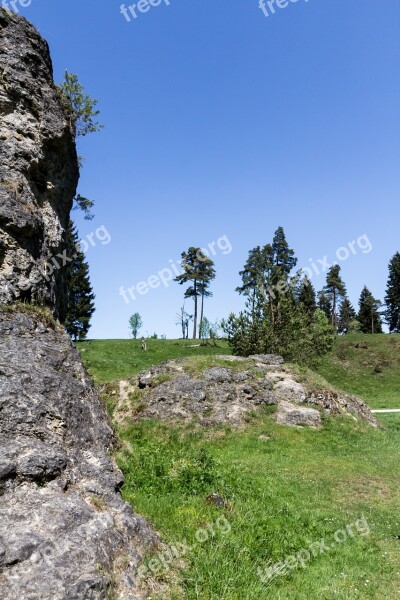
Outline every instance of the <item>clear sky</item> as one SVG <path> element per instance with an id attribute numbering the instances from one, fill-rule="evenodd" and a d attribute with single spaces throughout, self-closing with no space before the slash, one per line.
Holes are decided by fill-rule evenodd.
<path id="1" fill-rule="evenodd" d="M 96 201 L 96 220 L 86 223 L 77 214 L 81 238 L 87 239 L 87 254 L 98 305 L 89 337 L 100 338 L 128 337 L 128 316 L 138 311 L 144 319 L 143 332 L 180 336 L 175 316 L 182 304 L 183 288 L 175 283 L 149 290 L 128 304 L 119 293 L 171 266 L 190 245 L 206 247 L 213 243 L 217 276 L 205 313 L 211 322 L 241 308 L 243 300 L 233 291 L 240 282 L 238 275 L 252 247 L 270 242 L 276 228 L 282 224 L 302 266 L 310 266 L 310 259 L 333 263 L 339 247 L 344 276 L 352 302 L 356 304 L 364 283 L 383 300 L 389 259 L 399 248 L 400 155 L 400 3 L 396 0 L 297 0 L 280 9 L 261 11 L 257 0 L 171 0 L 155 6 L 128 21 L 120 11 L 120 0 L 32 0 L 31 5 L 20 9 L 50 43 L 57 82 L 65 69 L 78 74 L 89 93 L 98 99 L 105 130 L 82 140 L 79 149 L 86 159 L 78 191 Z M 324 273 L 312 277 L 317 290 L 324 286 Z"/>

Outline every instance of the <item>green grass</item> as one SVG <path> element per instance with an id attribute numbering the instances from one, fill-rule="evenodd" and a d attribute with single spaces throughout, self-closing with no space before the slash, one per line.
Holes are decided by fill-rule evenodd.
<path id="1" fill-rule="evenodd" d="M 185 568 L 178 570 L 182 598 L 211 600 L 308 599 L 397 598 L 400 582 L 400 541 L 393 536 L 400 534 L 399 500 L 400 452 L 399 438 L 400 424 L 388 421 L 388 430 L 375 430 L 347 419 L 328 419 L 322 431 L 292 429 L 278 426 L 267 412 L 239 432 L 218 427 L 204 432 L 174 428 L 151 422 L 142 422 L 122 432 L 123 448 L 117 456 L 126 478 L 123 494 L 139 513 L 147 516 L 169 546 L 184 542 L 193 549 L 184 554 Z M 350 537 L 329 551 L 312 558 L 306 565 L 276 579 L 267 587 L 257 575 L 257 568 L 281 561 L 323 539 L 331 547 L 336 533 L 365 515 L 369 527 L 370 535 Z M 231 510 L 219 509 L 207 502 L 207 496 L 214 492 L 222 495 L 231 506 Z M 195 536 L 200 529 L 210 531 L 210 526 L 214 531 L 206 542 L 200 544 Z M 232 531 L 225 533 L 216 527 L 217 519 L 223 515 L 230 525 Z M 171 571 L 157 568 L 154 577 L 163 582 L 171 580 Z M 260 434 L 270 436 L 270 442 L 259 441 Z"/>
<path id="2" fill-rule="evenodd" d="M 150 576 L 154 599 L 254 600 L 363 599 L 391 600 L 399 597 L 400 581 L 400 492 L 400 415 L 379 415 L 383 427 L 377 430 L 345 418 L 325 418 L 322 430 L 294 429 L 275 424 L 270 407 L 239 429 L 179 427 L 148 421 L 127 425 L 119 431 L 122 445 L 116 457 L 126 479 L 122 494 L 137 512 L 147 517 L 160 534 L 165 545 L 179 547 L 180 542 L 190 547 L 170 569 L 161 566 L 156 555 L 147 557 L 155 572 Z M 339 338 L 333 352 L 324 358 L 317 373 L 295 366 L 298 378 L 313 388 L 329 385 L 361 396 L 374 407 L 400 407 L 400 338 L 393 336 L 354 336 Z M 79 344 L 83 357 L 96 381 L 109 381 L 128 377 L 154 364 L 172 358 L 191 357 L 185 367 L 194 375 L 216 362 L 212 354 L 229 352 L 221 341 L 218 348 L 187 348 L 193 342 L 151 341 L 147 354 L 131 341 L 99 341 Z M 256 570 L 284 560 L 322 540 L 329 548 L 298 567 L 265 585 Z M 357 534 L 340 544 L 333 541 L 335 533 L 365 516 L 371 533 L 365 536 Z M 218 508 L 206 500 L 212 492 L 224 497 L 229 508 Z M 230 532 L 217 526 L 222 516 L 229 523 Z M 209 539 L 201 543 L 195 537 L 207 530 Z M 260 441 L 260 435 L 269 437 L 269 441 Z"/>
<path id="3" fill-rule="evenodd" d="M 167 360 L 189 357 L 204 356 L 219 354 L 231 354 L 230 349 L 225 341 L 218 340 L 215 346 L 211 345 L 196 347 L 190 347 L 200 343 L 199 341 L 187 340 L 147 340 L 147 352 L 142 351 L 140 340 L 94 340 L 77 343 L 77 347 L 91 376 L 96 383 L 103 383 L 126 379 Z"/>
<path id="4" fill-rule="evenodd" d="M 362 397 L 372 408 L 400 408 L 400 335 L 372 335 L 354 334 L 338 338 L 333 352 L 325 357 L 318 369 L 318 373 L 324 377 L 337 388 Z"/>

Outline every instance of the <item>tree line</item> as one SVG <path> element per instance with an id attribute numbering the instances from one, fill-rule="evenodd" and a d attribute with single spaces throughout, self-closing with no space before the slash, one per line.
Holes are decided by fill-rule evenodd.
<path id="1" fill-rule="evenodd" d="M 331 349 L 336 335 L 357 331 L 372 334 L 383 333 L 383 322 L 387 323 L 390 332 L 400 332 L 400 253 L 396 253 L 390 261 L 385 305 L 373 296 L 370 290 L 365 286 L 361 293 L 357 313 L 349 300 L 339 265 L 333 265 L 327 273 L 325 286 L 317 293 L 308 277 L 300 271 L 293 272 L 297 264 L 294 250 L 289 247 L 283 228 L 279 226 L 270 244 L 250 250 L 247 262 L 240 274 L 243 283 L 235 290 L 246 297 L 245 309 L 238 315 L 231 314 L 223 325 L 224 329 L 234 353 L 241 355 L 261 353 L 279 353 L 287 359 L 299 362 L 312 362 Z"/>

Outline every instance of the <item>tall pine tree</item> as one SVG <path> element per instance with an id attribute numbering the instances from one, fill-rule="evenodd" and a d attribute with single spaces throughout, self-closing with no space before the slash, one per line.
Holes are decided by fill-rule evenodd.
<path id="1" fill-rule="evenodd" d="M 360 294 L 358 319 L 360 326 L 362 332 L 372 334 L 382 333 L 382 319 L 378 309 L 383 305 L 379 300 L 375 299 L 369 289 L 365 286 Z"/>
<path id="2" fill-rule="evenodd" d="M 208 257 L 204 256 L 201 262 L 200 267 L 200 278 L 201 280 L 198 285 L 201 301 L 200 317 L 199 328 L 199 338 L 201 339 L 203 335 L 204 303 L 205 298 L 212 297 L 212 292 L 209 290 L 211 283 L 216 277 L 216 273 L 214 267 L 214 262 Z"/>
<path id="3" fill-rule="evenodd" d="M 89 268 L 85 258 L 84 254 L 79 247 L 79 239 L 77 231 L 72 221 L 69 221 L 67 233 L 67 255 L 72 261 L 67 263 L 67 313 L 64 326 L 68 334 L 76 341 L 85 339 L 89 330 L 91 318 L 95 311 L 94 302 L 95 298 L 90 281 L 89 274 Z"/>
<path id="4" fill-rule="evenodd" d="M 389 275 L 385 299 L 386 306 L 385 319 L 391 333 L 400 333 L 400 254 L 398 251 L 389 262 Z"/>
<path id="5" fill-rule="evenodd" d="M 196 339 L 197 335 L 198 311 L 198 302 L 199 296 L 202 300 L 201 309 L 201 319 L 203 315 L 204 298 L 211 294 L 208 290 L 211 280 L 215 278 L 214 262 L 204 254 L 200 248 L 196 247 L 189 247 L 188 251 L 181 254 L 182 260 L 182 270 L 184 271 L 173 280 L 179 284 L 192 283 L 186 290 L 184 295 L 185 299 L 191 297 L 194 301 L 194 316 L 193 339 Z"/>
<path id="6" fill-rule="evenodd" d="M 274 264 L 272 276 L 272 284 L 274 285 L 278 284 L 282 279 L 287 280 L 290 273 L 297 263 L 297 258 L 295 257 L 295 253 L 293 249 L 289 248 L 284 231 L 282 227 L 278 227 L 274 235 L 272 244 L 273 262 Z"/>
<path id="7" fill-rule="evenodd" d="M 324 290 L 325 295 L 328 300 L 330 305 L 331 321 L 333 329 L 337 332 L 338 326 L 338 313 L 341 303 L 346 297 L 346 287 L 340 275 L 341 267 L 338 265 L 333 265 L 329 270 L 327 274 L 326 283 Z"/>

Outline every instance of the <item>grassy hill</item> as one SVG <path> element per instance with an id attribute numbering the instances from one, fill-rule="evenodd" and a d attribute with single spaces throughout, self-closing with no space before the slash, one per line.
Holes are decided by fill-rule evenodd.
<path id="1" fill-rule="evenodd" d="M 333 352 L 326 356 L 317 370 L 326 379 L 337 388 L 361 397 L 373 408 L 400 408 L 400 335 L 371 335 L 355 334 L 338 337 Z"/>
<path id="2" fill-rule="evenodd" d="M 151 583 L 154 599 L 255 600 L 363 599 L 392 600 L 400 596 L 400 520 L 398 510 L 400 503 L 400 415 L 381 415 L 382 429 L 374 429 L 350 419 L 325 417 L 323 430 L 295 429 L 277 425 L 268 407 L 239 430 L 220 426 L 205 429 L 154 422 L 128 422 L 118 430 L 121 442 L 116 458 L 125 475 L 124 496 L 140 514 L 145 515 L 159 532 L 166 547 L 145 560 L 144 580 Z M 357 336 L 339 338 L 333 352 L 325 358 L 318 370 L 331 384 L 343 390 L 360 395 L 374 406 L 398 406 L 400 339 L 393 336 Z M 139 344 L 131 341 L 98 341 L 79 344 L 79 348 L 90 371 L 99 383 L 135 374 L 154 363 L 168 359 L 229 352 L 225 344 L 218 341 L 218 347 L 193 348 L 193 342 L 153 340 L 147 353 L 141 352 Z M 260 578 L 268 567 L 282 562 L 291 567 L 270 580 Z M 217 494 L 223 501 L 219 507 L 210 501 L 210 494 Z"/>

